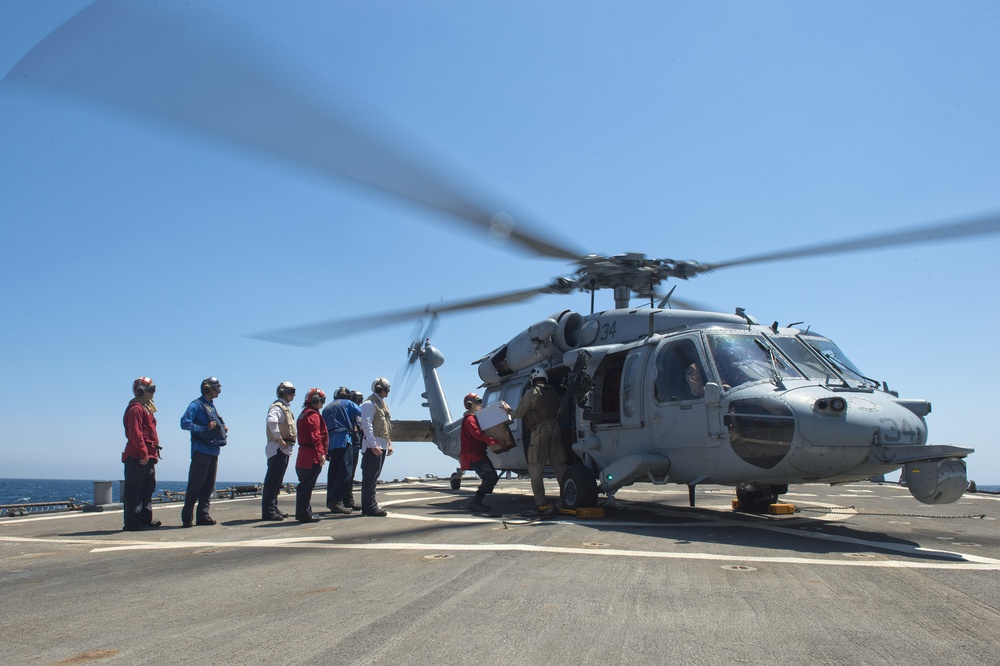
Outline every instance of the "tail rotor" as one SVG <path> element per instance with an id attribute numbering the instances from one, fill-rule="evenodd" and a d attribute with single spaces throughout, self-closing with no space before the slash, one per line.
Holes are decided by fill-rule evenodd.
<path id="1" fill-rule="evenodd" d="M 400 402 L 405 401 L 412 390 L 418 376 L 413 372 L 419 359 L 424 346 L 431 335 L 436 330 L 439 320 L 438 316 L 435 312 L 429 320 L 422 319 L 417 321 L 410 336 L 411 341 L 407 349 L 407 360 L 397 373 L 394 385 L 399 387 L 399 391 L 396 396 Z"/>

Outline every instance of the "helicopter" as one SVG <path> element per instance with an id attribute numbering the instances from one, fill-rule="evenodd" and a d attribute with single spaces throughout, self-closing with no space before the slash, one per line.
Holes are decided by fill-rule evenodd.
<path id="1" fill-rule="evenodd" d="M 627 292 L 635 288 L 636 262 L 662 267 L 676 263 L 644 260 L 632 255 L 597 260 L 588 256 L 587 266 L 599 265 L 604 282 L 633 282 L 630 287 L 617 283 L 615 309 L 585 315 L 565 309 L 539 321 L 475 362 L 484 390 L 483 403 L 516 406 L 530 385 L 529 373 L 541 367 L 562 396 L 559 422 L 569 465 L 559 482 L 562 505 L 569 510 L 597 506 L 600 492 L 610 497 L 619 489 L 637 482 L 686 484 L 693 507 L 698 483 L 734 485 L 740 510 L 764 512 L 794 483 L 841 483 L 872 478 L 902 468 L 911 496 L 926 504 L 954 503 L 968 487 L 965 459 L 974 449 L 945 445 L 927 445 L 926 416 L 932 411 L 929 401 L 903 398 L 856 367 L 831 339 L 807 328 L 761 324 L 741 308 L 735 314 L 669 308 L 669 294 L 655 307 L 631 308 Z M 461 419 L 452 420 L 437 371 L 445 358 L 427 339 L 409 345 L 409 361 L 420 363 L 431 420 L 398 423 L 396 438 L 405 441 L 433 441 L 445 455 L 459 459 Z M 529 433 L 518 420 L 509 425 L 516 447 L 490 455 L 497 469 L 525 472 Z M 664 275 L 653 270 L 637 291 L 645 292 Z M 598 280 L 584 269 L 579 274 L 592 289 Z M 275 338 L 301 333 L 301 329 L 271 332 Z M 453 490 L 461 487 L 461 468 L 451 478 Z M 689 266 L 664 272 L 689 276 Z M 566 289 L 571 282 L 560 280 L 552 289 Z"/>
<path id="2" fill-rule="evenodd" d="M 565 309 L 541 318 L 476 361 L 486 406 L 502 401 L 516 407 L 534 368 L 544 368 L 564 399 L 559 421 L 571 464 L 560 483 L 563 501 L 571 508 L 591 505 L 635 482 L 687 485 L 692 504 L 698 484 L 733 484 L 742 507 L 762 509 L 798 482 L 847 483 L 904 468 L 912 496 L 928 504 L 956 502 L 968 484 L 964 459 L 974 451 L 958 446 L 928 446 L 926 416 L 931 412 L 928 401 L 899 398 L 887 386 L 863 374 L 830 338 L 798 325 L 761 324 L 748 312 L 721 313 L 688 304 L 658 290 L 668 280 L 686 280 L 739 265 L 998 233 L 998 216 L 942 223 L 910 230 L 710 264 L 690 260 L 656 259 L 641 253 L 611 255 L 586 254 L 480 204 L 354 128 L 346 130 L 343 118 L 321 114 L 300 99 L 291 104 L 294 121 L 316 122 L 333 131 L 316 134 L 309 146 L 289 146 L 281 134 L 268 131 L 275 118 L 244 118 L 238 125 L 227 114 L 230 107 L 258 108 L 254 100 L 289 96 L 280 81 L 234 73 L 196 41 L 172 42 L 170 34 L 152 15 L 125 2 L 100 1 L 52 34 L 8 74 L 8 82 L 59 89 L 216 134 L 337 174 L 448 215 L 533 254 L 575 263 L 575 271 L 548 284 L 434 306 L 398 310 L 367 318 L 330 321 L 267 332 L 255 337 L 292 344 L 311 344 L 381 324 L 520 302 L 537 296 L 588 292 L 592 295 L 588 315 Z M 395 440 L 432 441 L 446 455 L 457 459 L 459 421 L 452 418 L 437 371 L 445 361 L 425 336 L 408 347 L 408 362 L 420 365 L 430 420 L 397 423 Z M 203 89 L 231 91 L 230 104 L 218 109 L 195 96 L 163 87 L 152 71 L 164 74 L 164 68 L 141 68 L 151 57 L 175 56 L 162 78 L 182 80 L 196 70 Z M 498 469 L 520 471 L 526 468 L 525 447 L 531 444 L 520 422 L 510 424 L 517 447 L 494 456 Z M 92 65 L 82 71 L 66 58 L 50 57 L 70 42 Z M 373 158 L 361 168 L 332 147 L 337 142 L 352 142 L 346 154 L 362 150 Z M 614 308 L 598 310 L 596 292 L 611 290 Z M 116 49 L 102 53 L 97 47 L 113 33 Z M 161 48 L 159 55 L 143 55 L 150 46 Z M 121 21 L 131 21 L 133 30 L 120 30 Z"/>

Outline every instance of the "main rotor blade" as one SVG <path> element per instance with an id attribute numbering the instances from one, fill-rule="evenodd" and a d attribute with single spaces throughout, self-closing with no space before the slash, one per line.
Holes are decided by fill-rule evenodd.
<path id="1" fill-rule="evenodd" d="M 826 244 L 821 244 L 795 249 L 759 255 L 719 263 L 703 264 L 704 272 L 735 266 L 784 260 L 801 257 L 851 252 L 883 247 L 889 247 L 943 240 L 950 240 L 967 237 L 1000 233 L 1000 215 L 995 214 L 958 221 L 954 221 L 926 226 L 906 229 L 900 231 Z"/>
<path id="2" fill-rule="evenodd" d="M 345 113 L 288 84 L 241 54 L 253 53 L 256 49 L 250 38 L 237 34 L 235 27 L 202 15 L 185 17 L 167 8 L 121 0 L 97 0 L 53 31 L 17 63 L 1 83 L 43 88 L 86 102 L 98 102 L 214 135 L 305 166 L 327 176 L 347 179 L 445 214 L 465 225 L 487 231 L 495 241 L 504 242 L 509 238 L 533 254 L 576 261 L 582 254 L 534 233 L 516 229 L 509 211 L 479 201 L 416 157 L 415 147 L 408 154 L 401 145 L 391 146 L 375 137 L 386 134 L 386 128 L 361 128 L 361 114 L 349 120 Z"/>
<path id="3" fill-rule="evenodd" d="M 371 329 L 390 325 L 426 316 L 521 302 L 541 294 L 558 292 L 551 286 L 547 285 L 543 287 L 516 291 L 446 304 L 409 309 L 388 313 L 357 318 L 332 320 L 262 332 L 248 336 L 255 339 L 297 346 L 312 346 L 325 341 L 358 333 Z"/>

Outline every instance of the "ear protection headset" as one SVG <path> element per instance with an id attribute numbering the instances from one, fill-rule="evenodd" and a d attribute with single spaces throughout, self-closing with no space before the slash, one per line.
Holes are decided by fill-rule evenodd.
<path id="1" fill-rule="evenodd" d="M 390 391 L 390 383 L 386 378 L 382 377 L 378 377 L 373 381 L 372 388 L 373 392 L 386 391 Z"/>
<path id="2" fill-rule="evenodd" d="M 201 385 L 201 392 L 203 396 L 206 393 L 207 389 L 211 389 L 218 390 L 221 388 L 221 383 L 217 378 L 213 377 L 209 377 L 204 380 Z"/>

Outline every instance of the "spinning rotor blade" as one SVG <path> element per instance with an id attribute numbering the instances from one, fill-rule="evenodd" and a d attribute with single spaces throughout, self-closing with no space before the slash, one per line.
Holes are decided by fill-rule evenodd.
<path id="1" fill-rule="evenodd" d="M 1000 215 L 991 215 L 960 221 L 919 227 L 846 241 L 811 246 L 778 252 L 759 255 L 719 263 L 703 264 L 698 272 L 709 272 L 717 269 L 750 264 L 784 260 L 802 257 L 851 252 L 883 247 L 889 247 L 943 240 L 1000 233 Z"/>
<path id="2" fill-rule="evenodd" d="M 203 14 L 193 17 L 150 5 L 120 0 L 98 0 L 58 27 L 23 57 L 3 79 L 3 85 L 36 87 L 66 95 L 77 101 L 97 102 L 220 137 L 317 171 L 323 175 L 350 180 L 450 216 L 454 221 L 486 231 L 497 243 L 510 239 L 533 254 L 575 261 L 581 254 L 533 233 L 513 229 L 514 219 L 501 209 L 478 201 L 414 157 L 416 150 L 406 151 L 374 138 L 385 133 L 384 128 L 361 129 L 357 118 L 348 121 L 346 114 L 293 87 L 264 67 L 241 55 L 259 50 L 248 37 L 239 38 L 233 25 L 216 25 Z"/>
<path id="3" fill-rule="evenodd" d="M 311 346 L 329 340 L 358 333 L 368 329 L 386 326 L 430 315 L 435 317 L 439 314 L 521 302 L 545 293 L 562 293 L 556 288 L 549 285 L 543 287 L 523 290 L 452 303 L 404 310 L 383 314 L 358 318 L 333 320 L 306 325 L 272 330 L 248 336 L 260 340 L 299 346 Z"/>

